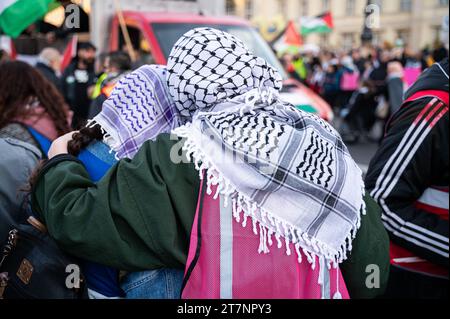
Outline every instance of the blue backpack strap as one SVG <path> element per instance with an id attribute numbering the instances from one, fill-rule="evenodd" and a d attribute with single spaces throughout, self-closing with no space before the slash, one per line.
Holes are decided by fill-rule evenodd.
<path id="1" fill-rule="evenodd" d="M 27 128 L 30 133 L 35 139 L 38 143 L 41 149 L 44 153 L 44 157 L 46 157 L 52 143 L 52 141 L 34 129 L 30 127 L 27 127 Z"/>

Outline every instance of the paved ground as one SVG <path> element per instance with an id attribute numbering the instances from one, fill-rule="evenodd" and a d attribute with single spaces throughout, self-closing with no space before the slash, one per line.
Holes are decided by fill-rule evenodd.
<path id="1" fill-rule="evenodd" d="M 376 143 L 363 141 L 363 142 L 358 143 L 353 145 L 347 145 L 351 154 L 362 170 L 365 173 L 371 160 L 378 148 L 378 144 Z"/>
<path id="2" fill-rule="evenodd" d="M 360 137 L 360 141 L 354 144 L 345 143 L 347 146 L 351 154 L 364 173 L 365 174 L 368 168 L 370 162 L 372 158 L 375 154 L 378 148 L 378 143 L 372 141 L 365 137 Z M 341 126 L 341 118 L 336 117 L 332 123 L 333 126 L 339 131 L 340 131 L 339 127 Z"/>

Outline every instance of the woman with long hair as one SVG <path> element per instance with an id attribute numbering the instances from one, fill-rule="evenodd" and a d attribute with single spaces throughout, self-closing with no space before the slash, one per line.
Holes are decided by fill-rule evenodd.
<path id="1" fill-rule="evenodd" d="M 18 61 L 13 61 L 0 64 L 0 138 L 4 138 L 8 137 L 32 144 L 41 149 L 43 155 L 46 155 L 42 147 L 48 144 L 59 136 L 71 131 L 70 127 L 71 113 L 62 96 L 53 84 L 44 77 L 35 69 L 26 63 Z"/>
<path id="2" fill-rule="evenodd" d="M 24 209 L 25 191 L 20 191 L 26 188 L 30 174 L 39 160 L 47 155 L 47 151 L 52 141 L 58 137 L 70 131 L 70 114 L 62 96 L 50 82 L 31 66 L 23 62 L 9 61 L 0 64 L 0 176 L 1 180 L 0 187 L 0 240 L 4 240 L 9 230 L 25 220 L 29 217 Z"/>
<path id="3" fill-rule="evenodd" d="M 121 158 L 133 158 L 144 142 L 148 140 L 153 140 L 161 133 L 167 133 L 179 126 L 180 122 L 175 105 L 170 97 L 165 78 L 167 72 L 165 66 L 151 65 L 146 65 L 123 77 L 117 84 L 110 97 L 103 103 L 102 110 L 98 114 L 76 133 L 68 144 L 68 154 L 74 156 L 83 163 L 91 179 L 96 182 L 102 178 L 108 170 L 112 166 Z M 118 298 L 173 299 L 179 295 L 184 271 L 168 268 L 164 269 L 125 273 L 120 276 L 119 269 L 106 266 L 86 260 L 80 263 L 86 279 L 89 297 L 93 299 Z M 130 120 L 128 111 L 124 112 L 124 109 L 135 110 L 148 125 L 138 127 Z"/>

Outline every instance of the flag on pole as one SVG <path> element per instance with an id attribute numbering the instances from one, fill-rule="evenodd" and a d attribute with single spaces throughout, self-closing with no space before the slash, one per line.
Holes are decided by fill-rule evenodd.
<path id="1" fill-rule="evenodd" d="M 286 51 L 294 53 L 298 53 L 299 50 L 303 42 L 300 33 L 298 32 L 294 22 L 293 21 L 289 21 L 286 27 L 272 42 L 272 47 L 278 52 L 286 52 Z"/>
<path id="2" fill-rule="evenodd" d="M 76 57 L 77 52 L 78 36 L 74 35 L 67 45 L 65 51 L 64 51 L 62 60 L 61 65 L 61 72 L 63 72 L 67 66 L 71 63 L 72 59 Z"/>
<path id="3" fill-rule="evenodd" d="M 311 33 L 326 33 L 330 32 L 333 28 L 333 20 L 332 16 L 330 12 L 327 12 L 323 14 L 315 17 L 303 17 L 300 19 L 301 31 L 301 35 L 307 35 Z"/>
<path id="4" fill-rule="evenodd" d="M 57 1 L 53 0 L 0 0 L 0 28 L 4 34 L 8 35 L 14 38 L 18 36 L 29 26 L 41 18 L 46 14 L 46 13 L 61 5 Z"/>

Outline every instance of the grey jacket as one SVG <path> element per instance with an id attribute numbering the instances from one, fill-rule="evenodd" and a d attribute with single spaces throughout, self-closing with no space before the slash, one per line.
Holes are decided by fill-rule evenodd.
<path id="1" fill-rule="evenodd" d="M 23 205 L 26 192 L 22 191 L 26 186 L 31 173 L 34 169 L 38 161 L 41 157 L 41 153 L 39 149 L 32 145 L 12 138 L 0 138 L 0 244 L 5 240 L 10 229 L 19 222 L 23 221 L 25 217 Z"/>

